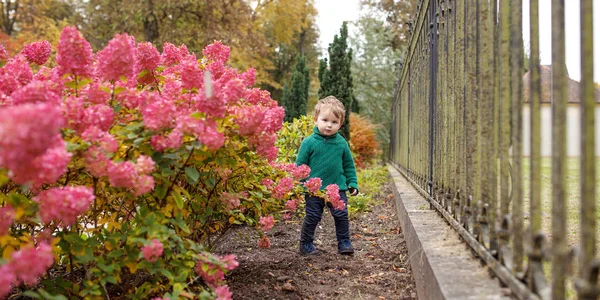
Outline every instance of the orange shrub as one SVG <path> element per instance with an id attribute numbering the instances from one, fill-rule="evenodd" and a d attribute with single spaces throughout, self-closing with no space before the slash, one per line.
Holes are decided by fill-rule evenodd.
<path id="1" fill-rule="evenodd" d="M 350 148 L 353 154 L 356 166 L 359 168 L 363 168 L 374 160 L 381 152 L 380 145 L 376 138 L 376 132 L 378 125 L 372 123 L 368 118 L 355 114 L 350 114 Z"/>

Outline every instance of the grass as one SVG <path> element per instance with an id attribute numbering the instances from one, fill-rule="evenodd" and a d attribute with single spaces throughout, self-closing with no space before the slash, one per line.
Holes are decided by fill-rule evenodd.
<path id="1" fill-rule="evenodd" d="M 378 164 L 372 164 L 370 167 L 358 170 L 357 174 L 360 194 L 356 196 L 349 197 L 348 207 L 349 217 L 352 218 L 362 212 L 368 211 L 370 207 L 377 204 L 376 200 L 382 191 L 385 184 L 388 180 L 388 171 L 386 167 Z"/>
<path id="2" fill-rule="evenodd" d="M 580 159 L 577 157 L 569 157 L 566 162 L 566 177 L 565 196 L 567 200 L 566 208 L 567 210 L 567 240 L 570 245 L 574 245 L 578 243 L 579 239 L 579 229 L 581 209 L 580 206 Z M 541 191 L 542 229 L 551 240 L 551 233 L 552 219 L 551 215 L 552 203 L 551 162 L 551 158 L 545 157 L 541 159 Z M 530 158 L 523 158 L 523 176 L 524 206 L 526 226 L 528 225 L 530 190 Z M 600 171 L 600 160 L 596 160 L 596 180 L 597 186 L 595 200 L 596 198 L 597 207 L 600 208 L 600 176 L 598 171 Z M 600 231 L 596 230 L 597 231 L 596 238 L 600 242 Z M 600 218 L 600 210 L 596 210 L 596 215 Z"/>

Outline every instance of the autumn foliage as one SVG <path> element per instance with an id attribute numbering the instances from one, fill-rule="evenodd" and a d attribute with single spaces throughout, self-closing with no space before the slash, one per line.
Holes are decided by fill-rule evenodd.
<path id="1" fill-rule="evenodd" d="M 376 138 L 377 125 L 373 124 L 368 118 L 355 114 L 351 114 L 350 117 L 350 148 L 354 157 L 355 163 L 359 168 L 363 168 L 374 161 L 381 152 L 380 146 Z"/>

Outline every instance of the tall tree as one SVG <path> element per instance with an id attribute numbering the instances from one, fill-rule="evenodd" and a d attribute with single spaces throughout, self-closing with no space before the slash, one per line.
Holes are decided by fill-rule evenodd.
<path id="1" fill-rule="evenodd" d="M 306 114 L 306 108 L 308 100 L 310 83 L 310 75 L 309 70 L 306 64 L 306 58 L 299 55 L 296 60 L 296 64 L 291 76 L 291 81 L 289 86 L 284 86 L 283 92 L 282 103 L 286 112 L 285 121 L 293 121 L 294 119 Z"/>
<path id="2" fill-rule="evenodd" d="M 354 96 L 353 91 L 353 80 L 351 68 L 352 60 L 352 49 L 348 47 L 347 41 L 348 35 L 347 23 L 343 21 L 339 36 L 335 34 L 333 43 L 328 47 L 329 61 L 329 66 L 327 69 L 327 59 L 321 60 L 319 71 L 320 86 L 319 93 L 320 98 L 333 95 L 343 103 L 346 109 L 346 117 L 340 129 L 340 134 L 349 141 L 350 137 L 350 127 L 349 120 L 351 111 L 353 107 Z"/>
<path id="3" fill-rule="evenodd" d="M 273 67 L 269 72 L 273 81 L 263 87 L 269 91 L 274 99 L 282 100 L 282 88 L 285 82 L 289 81 L 296 58 L 300 54 L 306 57 L 306 62 L 313 78 L 312 82 L 316 82 L 316 73 L 318 62 L 319 51 L 317 47 L 318 37 L 318 30 L 316 26 L 316 18 L 317 12 L 314 6 L 314 0 L 254 0 L 255 14 L 258 30 L 263 30 L 268 45 L 270 49 L 268 58 Z M 313 93 L 316 98 L 316 86 Z"/>
<path id="4" fill-rule="evenodd" d="M 394 32 L 388 28 L 383 20 L 371 11 L 363 12 L 356 25 L 356 31 L 350 36 L 350 43 L 355 51 L 355 56 L 352 62 L 352 71 L 354 75 L 354 94 L 361 108 L 361 115 L 370 119 L 372 123 L 383 125 L 377 127 L 377 137 L 383 148 L 387 149 L 389 142 L 389 134 L 388 130 L 391 120 L 391 105 L 393 92 L 397 74 L 394 67 L 402 60 L 401 55 L 402 51 L 394 49 L 392 42 L 395 38 Z"/>
<path id="5" fill-rule="evenodd" d="M 360 0 L 361 10 L 366 11 L 373 18 L 375 13 L 378 17 L 378 19 L 384 20 L 383 29 L 391 33 L 391 38 L 387 41 L 392 48 L 396 50 L 402 50 L 408 42 L 409 32 L 408 23 L 413 18 L 417 5 L 420 0 Z"/>

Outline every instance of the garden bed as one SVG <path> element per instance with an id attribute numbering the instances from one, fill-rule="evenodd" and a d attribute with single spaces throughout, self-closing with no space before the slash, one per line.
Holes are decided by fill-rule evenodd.
<path id="1" fill-rule="evenodd" d="M 380 197 L 374 199 L 372 208 L 368 211 L 359 214 L 351 220 L 352 241 L 356 252 L 353 256 L 338 255 L 333 220 L 329 213 L 324 213 L 323 220 L 317 230 L 315 245 L 323 252 L 316 256 L 301 256 L 298 252 L 298 240 L 302 217 L 294 216 L 291 220 L 279 223 L 268 233 L 272 246 L 268 249 L 262 249 L 257 246 L 258 235 L 250 228 L 240 227 L 228 232 L 217 248 L 217 253 L 235 253 L 241 265 L 227 277 L 234 299 L 417 299 L 415 284 L 410 267 L 405 240 L 397 218 L 389 182 Z"/>

